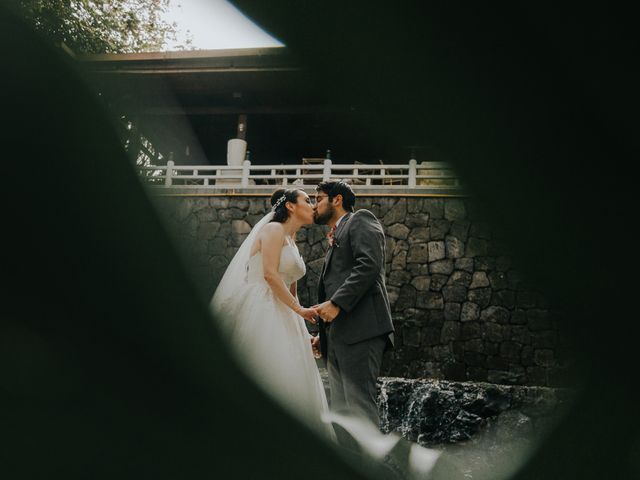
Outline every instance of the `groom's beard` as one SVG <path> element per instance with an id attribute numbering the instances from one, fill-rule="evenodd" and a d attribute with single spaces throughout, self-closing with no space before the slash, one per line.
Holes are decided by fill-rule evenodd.
<path id="1" fill-rule="evenodd" d="M 315 224 L 322 225 L 326 225 L 330 219 L 331 219 L 334 214 L 335 210 L 333 205 L 329 204 L 326 211 L 322 214 L 320 214 L 316 211 L 315 213 L 314 211 L 314 220 Z"/>

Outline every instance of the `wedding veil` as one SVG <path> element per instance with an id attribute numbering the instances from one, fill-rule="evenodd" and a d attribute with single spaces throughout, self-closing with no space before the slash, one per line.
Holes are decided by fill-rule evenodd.
<path id="1" fill-rule="evenodd" d="M 211 309 L 217 314 L 221 316 L 222 321 L 227 321 L 231 320 L 227 314 L 231 309 L 233 299 L 241 301 L 244 299 L 237 299 L 236 295 L 240 288 L 247 283 L 247 269 L 252 247 L 262 227 L 268 223 L 273 219 L 274 215 L 273 210 L 262 218 L 252 229 L 245 240 L 242 243 L 226 270 L 214 294 L 210 304 Z"/>

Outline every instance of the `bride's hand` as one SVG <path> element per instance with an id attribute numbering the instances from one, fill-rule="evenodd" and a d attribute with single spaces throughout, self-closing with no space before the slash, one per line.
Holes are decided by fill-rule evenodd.
<path id="1" fill-rule="evenodd" d="M 315 308 L 306 308 L 302 307 L 296 312 L 306 320 L 313 324 L 316 324 L 316 320 L 315 317 L 317 317 L 318 313 Z"/>

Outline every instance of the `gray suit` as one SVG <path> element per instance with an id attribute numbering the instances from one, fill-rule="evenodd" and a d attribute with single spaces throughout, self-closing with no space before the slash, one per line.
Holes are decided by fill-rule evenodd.
<path id="1" fill-rule="evenodd" d="M 385 237 L 381 224 L 369 210 L 360 210 L 354 213 L 347 213 L 340 222 L 334 235 L 334 246 L 328 250 L 319 284 L 318 297 L 319 303 L 329 299 L 342 310 L 332 323 L 320 323 L 321 351 L 327 362 L 331 392 L 331 405 L 333 410 L 364 415 L 379 425 L 376 403 L 376 383 L 384 350 L 393 346 L 393 327 L 385 280 Z"/>

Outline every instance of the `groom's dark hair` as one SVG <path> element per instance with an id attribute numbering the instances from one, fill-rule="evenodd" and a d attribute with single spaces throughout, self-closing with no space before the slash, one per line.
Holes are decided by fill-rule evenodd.
<path id="1" fill-rule="evenodd" d="M 345 210 L 353 212 L 356 198 L 354 193 L 350 185 L 340 179 L 339 181 L 328 181 L 322 182 L 316 187 L 316 191 L 326 193 L 328 197 L 329 201 L 338 195 L 342 195 L 342 205 Z"/>

